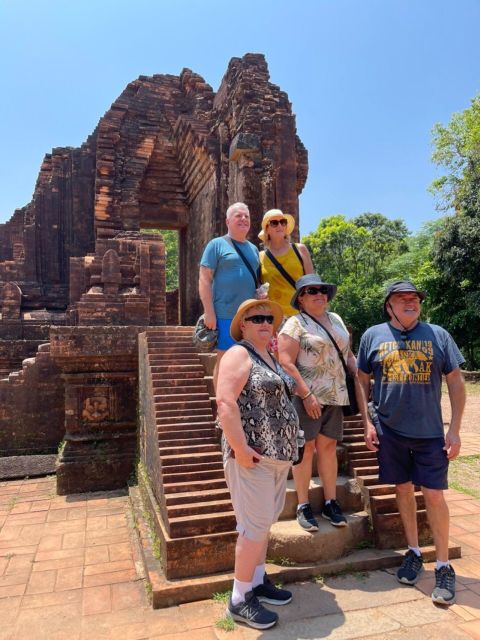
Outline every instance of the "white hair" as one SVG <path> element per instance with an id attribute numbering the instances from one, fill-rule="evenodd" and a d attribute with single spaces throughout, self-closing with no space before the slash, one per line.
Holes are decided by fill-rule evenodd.
<path id="1" fill-rule="evenodd" d="M 226 212 L 226 219 L 228 219 L 237 211 L 243 211 L 249 214 L 249 210 L 247 205 L 246 204 L 241 202 L 237 202 L 229 206 Z"/>

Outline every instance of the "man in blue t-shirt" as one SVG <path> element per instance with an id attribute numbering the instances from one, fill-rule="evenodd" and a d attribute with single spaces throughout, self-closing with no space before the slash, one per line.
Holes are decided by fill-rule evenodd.
<path id="1" fill-rule="evenodd" d="M 381 482 L 396 485 L 397 502 L 409 548 L 396 577 L 401 583 L 414 585 L 423 566 L 423 558 L 419 548 L 414 487 L 419 484 L 424 495 L 428 519 L 433 535 L 436 551 L 435 587 L 431 599 L 436 603 L 449 605 L 455 603 L 455 573 L 448 560 L 449 513 L 443 492 L 447 487 L 448 462 L 458 456 L 460 449 L 459 433 L 465 401 L 464 381 L 459 366 L 464 363 L 464 358 L 449 333 L 439 326 L 419 321 L 422 300 L 427 296 L 408 281 L 396 281 L 388 287 L 383 308 L 390 321 L 370 328 L 362 335 L 357 361 L 359 379 L 367 398 L 370 390 L 370 375 L 374 380 L 371 420 L 365 428 L 365 441 L 368 448 L 378 452 Z M 441 394 L 442 374 L 446 380 L 452 411 L 450 426 L 445 436 L 441 411 Z"/>
<path id="2" fill-rule="evenodd" d="M 199 283 L 199 294 L 204 308 L 205 324 L 210 329 L 218 328 L 217 361 L 214 372 L 214 385 L 216 389 L 218 365 L 225 350 L 235 343 L 230 334 L 230 324 L 240 304 L 247 299 L 255 298 L 256 294 L 259 266 L 259 253 L 257 247 L 246 239 L 250 228 L 250 216 L 248 206 L 243 203 L 234 203 L 227 210 L 226 215 L 227 235 L 209 241 L 205 248 L 200 262 Z"/>

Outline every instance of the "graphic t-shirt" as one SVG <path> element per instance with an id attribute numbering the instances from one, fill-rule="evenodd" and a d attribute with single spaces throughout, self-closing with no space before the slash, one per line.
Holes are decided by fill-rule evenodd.
<path id="1" fill-rule="evenodd" d="M 388 323 L 377 325 L 367 330 L 361 339 L 357 360 L 358 369 L 366 373 L 373 373 L 374 380 L 373 401 L 380 423 L 400 434 L 408 437 L 421 438 L 443 437 L 443 424 L 441 412 L 441 392 L 442 374 L 447 374 L 463 364 L 464 359 L 450 334 L 438 325 L 420 322 L 411 330 L 406 332 L 397 329 Z"/>
<path id="2" fill-rule="evenodd" d="M 301 313 L 287 319 L 279 333 L 288 335 L 300 344 L 296 366 L 306 384 L 321 404 L 340 406 L 348 404 L 348 393 L 346 387 L 345 372 L 338 354 L 332 342 L 324 330 L 311 318 L 305 314 Z M 333 328 L 328 328 L 341 351 L 345 361 L 347 361 L 349 349 L 349 333 L 340 316 L 332 312 L 327 313 Z"/>
<path id="3" fill-rule="evenodd" d="M 201 259 L 200 265 L 214 270 L 213 283 L 213 303 L 216 316 L 221 319 L 232 319 L 241 303 L 247 299 L 255 298 L 256 286 L 251 274 L 232 244 L 231 240 L 224 236 L 210 241 L 206 246 Z M 251 265 L 255 274 L 259 271 L 259 251 L 250 241 L 236 242 L 240 250 Z"/>

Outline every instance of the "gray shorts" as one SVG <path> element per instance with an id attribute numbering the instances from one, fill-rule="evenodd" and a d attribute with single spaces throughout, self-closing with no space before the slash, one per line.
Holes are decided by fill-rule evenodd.
<path id="1" fill-rule="evenodd" d="M 267 538 L 271 527 L 277 520 L 283 509 L 285 503 L 287 479 L 291 464 L 287 461 L 281 461 L 264 458 L 252 468 L 248 469 L 241 466 L 233 458 L 229 458 L 226 462 L 224 470 L 237 522 L 237 531 L 242 535 L 251 540 L 260 541 Z"/>
<path id="2" fill-rule="evenodd" d="M 300 427 L 304 430 L 305 438 L 307 442 L 315 439 L 317 435 L 321 434 L 332 439 L 339 441 L 343 440 L 343 411 L 341 406 L 323 405 L 322 414 L 318 419 L 311 418 L 305 410 L 303 402 L 298 396 L 294 396 L 293 403 L 299 417 Z"/>

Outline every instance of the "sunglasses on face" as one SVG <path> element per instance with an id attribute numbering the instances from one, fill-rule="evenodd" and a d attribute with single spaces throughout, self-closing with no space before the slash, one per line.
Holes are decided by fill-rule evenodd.
<path id="1" fill-rule="evenodd" d="M 269 223 L 269 225 L 273 227 L 278 227 L 276 226 L 281 225 L 282 227 L 286 227 L 288 222 L 287 221 L 286 219 L 279 219 L 281 220 L 274 219 L 276 220 L 271 220 Z"/>
<path id="2" fill-rule="evenodd" d="M 313 296 L 314 295 L 321 294 L 328 295 L 329 289 L 327 286 L 321 286 L 317 287 L 311 286 L 312 287 L 307 287 L 303 290 L 302 295 L 308 294 Z"/>
<path id="3" fill-rule="evenodd" d="M 244 321 L 250 321 L 255 324 L 262 324 L 266 322 L 271 325 L 272 325 L 274 320 L 274 316 L 272 315 L 268 315 L 256 314 L 258 315 L 253 315 L 245 318 Z"/>

